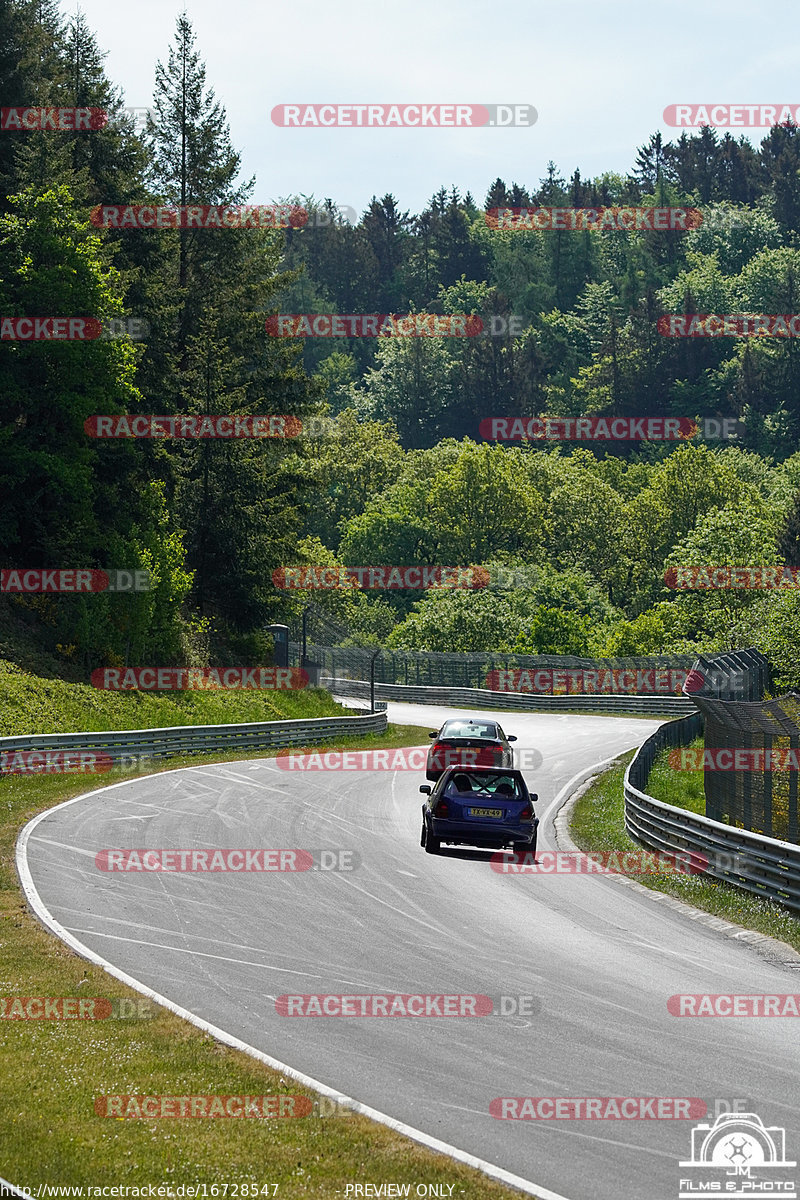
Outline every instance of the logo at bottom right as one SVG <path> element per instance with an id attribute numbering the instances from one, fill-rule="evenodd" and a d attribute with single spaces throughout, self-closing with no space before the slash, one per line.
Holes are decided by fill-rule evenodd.
<path id="1" fill-rule="evenodd" d="M 680 1168 L 693 1168 L 693 1178 L 680 1178 L 679 1200 L 694 1200 L 696 1196 L 713 1194 L 741 1198 L 767 1193 L 790 1200 L 797 1200 L 796 1181 L 787 1177 L 787 1170 L 798 1164 L 785 1158 L 785 1129 L 775 1126 L 766 1127 L 756 1113 L 724 1113 L 713 1124 L 703 1123 L 693 1127 L 691 1135 L 691 1159 L 679 1162 Z"/>

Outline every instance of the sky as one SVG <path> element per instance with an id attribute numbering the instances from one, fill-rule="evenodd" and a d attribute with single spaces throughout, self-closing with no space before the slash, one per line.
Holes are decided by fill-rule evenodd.
<path id="1" fill-rule="evenodd" d="M 577 167 L 585 179 L 606 171 L 630 173 L 637 150 L 659 129 L 667 140 L 681 135 L 664 123 L 663 110 L 671 104 L 800 104 L 800 7 L 759 6 L 742 0 L 705 0 L 689 5 L 608 0 L 460 0 L 346 0 L 342 3 L 229 0 L 186 0 L 185 9 L 197 35 L 195 46 L 207 67 L 207 81 L 225 108 L 234 147 L 242 154 L 242 178 L 257 176 L 251 203 L 267 203 L 292 194 L 330 199 L 360 215 L 372 197 L 393 193 L 401 209 L 419 213 L 441 186 L 471 193 L 479 205 L 496 177 L 535 189 L 552 159 L 567 179 Z M 127 106 L 147 108 L 152 102 L 155 61 L 165 61 L 183 3 L 170 7 L 169 0 L 137 0 L 136 6 L 108 4 L 108 0 L 80 0 L 80 6 L 104 51 L 107 75 L 123 89 Z M 294 128 L 275 125 L 270 114 L 277 104 L 527 104 L 538 111 L 535 125 L 509 128 Z M 768 129 L 732 130 L 758 143 Z M 65 0 L 61 10 L 69 16 L 78 5 Z"/>

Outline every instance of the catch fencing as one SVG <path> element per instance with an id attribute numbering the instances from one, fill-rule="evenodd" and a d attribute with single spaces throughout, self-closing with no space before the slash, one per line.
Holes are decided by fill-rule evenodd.
<path id="1" fill-rule="evenodd" d="M 682 671 L 688 673 L 696 657 L 691 655 L 671 655 L 593 659 L 564 655 L 532 655 L 509 653 L 451 653 L 324 645 L 308 642 L 306 649 L 307 658 L 320 666 L 323 674 L 337 680 L 343 679 L 370 680 L 373 665 L 376 684 L 445 688 L 487 688 L 487 678 L 493 673 L 503 671 L 526 671 L 534 673 L 544 670 L 561 671 Z M 289 665 L 302 665 L 302 643 L 289 641 Z M 679 689 L 674 695 L 680 697 Z"/>
<path id="2" fill-rule="evenodd" d="M 748 670 L 750 686 L 740 698 L 715 695 L 713 689 L 703 688 L 692 692 L 692 698 L 704 719 L 705 751 L 745 750 L 751 766 L 763 762 L 763 769 L 730 770 L 706 768 L 704 778 L 707 818 L 794 843 L 800 840 L 798 822 L 798 765 L 800 761 L 800 696 L 793 693 L 769 700 L 762 698 L 768 682 L 768 661 L 755 650 L 716 657 L 714 669 L 738 670 L 742 661 Z M 694 668 L 702 673 L 706 660 L 700 659 Z M 789 765 L 781 770 L 781 751 L 790 751 L 782 760 Z M 773 761 L 779 769 L 770 769 Z"/>
<path id="3" fill-rule="evenodd" d="M 663 750 L 687 746 L 703 732 L 703 716 L 697 713 L 661 726 L 642 746 L 629 764 L 624 781 L 625 827 L 630 836 L 645 847 L 663 853 L 692 852 L 708 859 L 703 874 L 735 886 L 761 898 L 772 900 L 796 912 L 800 912 L 800 848 L 770 837 L 738 828 L 656 800 L 645 791 L 655 758 Z"/>
<path id="4" fill-rule="evenodd" d="M 693 708 L 692 700 L 679 696 L 600 695 L 538 695 L 531 693 L 502 692 L 479 688 L 414 686 L 375 684 L 375 694 L 380 700 L 420 704 L 527 712 L 574 712 L 605 714 L 681 715 L 691 713 Z M 370 698 L 370 682 L 361 680 L 322 676 L 320 683 L 335 695 L 366 699 Z"/>
<path id="5" fill-rule="evenodd" d="M 590 659 L 573 656 L 474 653 L 467 654 L 387 650 L 307 643 L 304 659 L 302 642 L 289 641 L 289 663 L 314 667 L 321 685 L 338 695 L 368 698 L 373 694 L 383 700 L 529 711 L 687 715 L 695 710 L 691 699 L 680 691 L 681 678 L 689 676 L 695 657 L 686 655 Z M 717 655 L 707 659 L 707 683 L 716 695 L 734 698 L 748 694 L 753 685 L 749 666 L 728 671 L 725 663 L 716 670 Z M 565 682 L 549 691 L 530 690 L 540 674 L 563 677 Z M 625 690 L 624 675 L 650 676 L 641 691 Z M 569 673 L 581 672 L 593 681 L 585 691 L 572 689 Z M 527 672 L 527 683 L 517 685 L 505 673 Z"/>

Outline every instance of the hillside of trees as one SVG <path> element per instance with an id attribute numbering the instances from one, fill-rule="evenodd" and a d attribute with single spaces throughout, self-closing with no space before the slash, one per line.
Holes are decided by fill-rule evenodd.
<path id="1" fill-rule="evenodd" d="M 309 602 L 339 624 L 350 643 L 439 650 L 494 650 L 605 655 L 760 646 L 786 685 L 800 686 L 800 606 L 796 590 L 674 591 L 663 578 L 672 565 L 800 563 L 800 352 L 794 338 L 665 338 L 655 324 L 662 313 L 792 313 L 800 310 L 800 130 L 774 126 L 758 147 L 707 128 L 669 144 L 657 134 L 631 156 L 631 174 L 563 178 L 553 162 L 538 183 L 495 180 L 479 200 L 443 185 L 420 214 L 403 213 L 392 195 L 374 198 L 356 223 L 330 197 L 266 196 L 240 177 L 241 156 L 185 14 L 154 66 L 154 90 L 148 128 L 138 132 L 84 17 L 62 20 L 55 0 L 0 0 L 0 91 L 7 104 L 101 107 L 112 119 L 95 133 L 5 131 L 0 138 L 0 316 L 138 317 L 147 323 L 148 337 L 53 343 L 3 341 L 0 351 L 0 567 L 146 567 L 155 585 L 137 596 L 0 596 L 6 619 L 28 624 L 65 675 L 86 680 L 95 666 L 260 661 L 269 648 L 263 626 L 297 619 Z M 479 438 L 479 422 L 490 415 L 739 417 L 745 431 L 736 443 L 493 444 Z M 424 593 L 283 592 L 273 585 L 272 571 L 294 563 L 517 566 L 517 584 L 468 594 L 441 587 Z M 83 428 L 92 414 L 283 414 L 332 418 L 329 436 L 255 440 L 95 440 Z M 517 317 L 522 334 L 463 338 L 282 338 L 267 336 L 264 319 L 274 313 L 410 313 Z M 282 229 L 172 230 L 99 229 L 89 219 L 95 204 L 240 204 L 273 201 L 303 205 L 308 224 Z M 492 207 L 697 206 L 704 222 L 690 232 L 491 229 L 484 214 Z"/>

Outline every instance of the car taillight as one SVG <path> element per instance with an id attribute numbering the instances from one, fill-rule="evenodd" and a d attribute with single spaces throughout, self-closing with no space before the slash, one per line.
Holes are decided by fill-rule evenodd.
<path id="1" fill-rule="evenodd" d="M 520 819 L 525 820 L 531 819 L 533 814 L 531 806 L 526 804 L 522 810 L 520 814 Z"/>
<path id="2" fill-rule="evenodd" d="M 446 800 L 439 800 L 434 810 L 434 815 L 438 817 L 446 817 L 449 813 L 449 808 Z"/>

